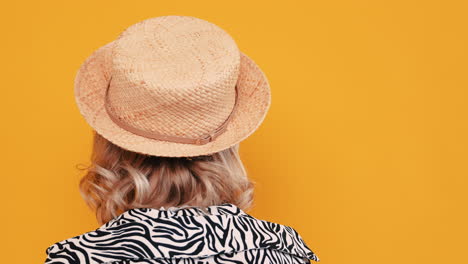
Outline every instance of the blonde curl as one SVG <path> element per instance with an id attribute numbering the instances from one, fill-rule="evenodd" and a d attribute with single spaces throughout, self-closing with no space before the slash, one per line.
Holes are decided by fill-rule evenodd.
<path id="1" fill-rule="evenodd" d="M 104 224 L 126 210 L 137 208 L 183 207 L 190 206 L 204 207 L 226 203 L 232 203 L 245 211 L 252 206 L 254 183 L 248 177 L 239 155 L 239 144 L 214 154 L 192 157 L 166 157 L 152 156 L 126 150 L 112 143 L 94 131 L 93 148 L 90 165 L 79 169 L 86 172 L 79 185 L 80 192 L 89 207 L 95 210 L 96 218 L 100 224 Z"/>

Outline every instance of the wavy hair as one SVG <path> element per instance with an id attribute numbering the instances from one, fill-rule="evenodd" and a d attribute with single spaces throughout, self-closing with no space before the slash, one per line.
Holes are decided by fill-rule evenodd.
<path id="1" fill-rule="evenodd" d="M 239 144 L 219 152 L 208 155 L 189 157 L 170 157 L 152 156 L 126 150 L 112 143 L 94 131 L 93 146 L 90 165 L 80 168 L 86 172 L 79 184 L 80 193 L 89 207 L 94 210 L 99 223 L 104 224 L 126 210 L 136 208 L 185 207 L 189 206 L 204 207 L 226 203 L 232 203 L 245 211 L 252 206 L 254 182 L 248 178 L 238 152 Z"/>

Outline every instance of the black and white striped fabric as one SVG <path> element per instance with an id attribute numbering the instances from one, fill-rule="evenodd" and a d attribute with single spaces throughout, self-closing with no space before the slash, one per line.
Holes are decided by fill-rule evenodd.
<path id="1" fill-rule="evenodd" d="M 311 251 L 297 232 L 291 227 L 254 218 L 233 204 L 227 203 L 208 207 L 206 211 L 196 207 L 174 207 L 167 209 L 136 208 L 127 211 L 93 231 L 55 243 L 46 250 L 47 256 L 45 263 L 49 264 L 66 263 L 90 263 L 128 264 L 159 263 L 169 264 L 246 263 L 260 263 L 265 264 L 272 263 L 311 263 L 311 260 L 319 261 L 318 257 Z"/>

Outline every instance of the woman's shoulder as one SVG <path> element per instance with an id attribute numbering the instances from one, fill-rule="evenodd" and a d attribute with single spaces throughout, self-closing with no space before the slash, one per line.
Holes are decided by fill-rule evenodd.
<path id="1" fill-rule="evenodd" d="M 289 226 L 255 218 L 232 204 L 223 204 L 209 207 L 206 211 L 195 207 L 161 209 L 143 208 L 132 209 L 125 212 L 95 230 L 53 244 L 46 250 L 47 256 L 46 263 L 125 263 L 159 263 L 169 263 L 173 260 L 182 258 L 187 261 L 196 260 L 200 263 L 230 263 L 229 261 L 249 263 L 262 258 L 262 263 L 308 263 L 312 260 L 319 261 L 318 257 L 313 253 L 295 229 Z"/>

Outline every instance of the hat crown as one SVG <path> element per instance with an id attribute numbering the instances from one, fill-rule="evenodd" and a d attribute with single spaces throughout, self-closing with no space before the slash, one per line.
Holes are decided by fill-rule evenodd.
<path id="1" fill-rule="evenodd" d="M 238 79 L 240 64 L 240 52 L 234 40 L 221 28 L 207 21 L 193 17 L 183 16 L 164 16 L 145 20 L 127 28 L 114 42 L 109 60 L 111 66 L 109 71 L 110 81 L 107 93 L 107 109 L 122 122 L 143 131 L 165 135 L 195 138 L 202 137 L 218 127 L 227 119 L 233 109 L 236 98 L 235 86 Z"/>

